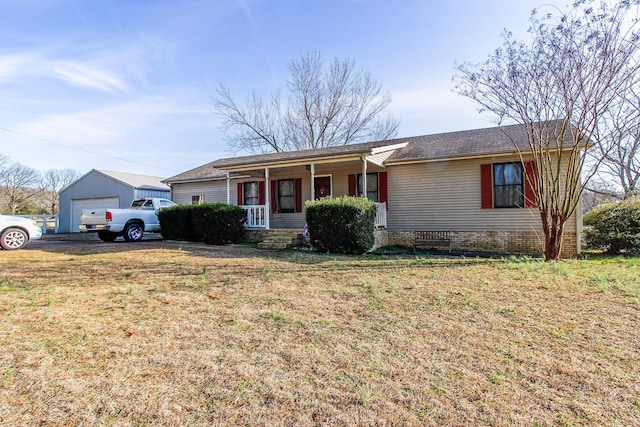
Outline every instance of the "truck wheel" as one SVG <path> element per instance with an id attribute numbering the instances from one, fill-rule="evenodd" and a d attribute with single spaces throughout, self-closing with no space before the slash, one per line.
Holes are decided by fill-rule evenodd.
<path id="1" fill-rule="evenodd" d="M 126 228 L 124 234 L 124 239 L 128 242 L 133 242 L 142 240 L 144 230 L 141 224 L 137 223 L 130 223 Z"/>
<path id="2" fill-rule="evenodd" d="M 9 228 L 4 231 L 0 237 L 0 245 L 3 249 L 8 250 L 20 249 L 24 247 L 28 242 L 29 238 L 26 232 L 18 228 Z"/>
<path id="3" fill-rule="evenodd" d="M 107 242 L 112 242 L 119 236 L 115 233 L 114 233 L 107 231 L 98 231 L 98 236 L 102 241 Z"/>

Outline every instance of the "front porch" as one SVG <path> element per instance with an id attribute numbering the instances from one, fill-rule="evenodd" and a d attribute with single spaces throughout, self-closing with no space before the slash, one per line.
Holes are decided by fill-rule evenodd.
<path id="1" fill-rule="evenodd" d="M 268 203 L 261 205 L 240 205 L 247 213 L 246 229 L 264 229 L 266 230 L 282 228 L 275 223 L 268 213 L 270 212 Z M 386 202 L 381 203 L 375 202 L 376 210 L 376 216 L 374 226 L 376 228 L 387 228 L 387 209 Z"/>

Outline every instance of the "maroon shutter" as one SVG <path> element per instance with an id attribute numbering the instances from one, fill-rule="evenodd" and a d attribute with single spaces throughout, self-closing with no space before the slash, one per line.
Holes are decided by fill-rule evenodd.
<path id="1" fill-rule="evenodd" d="M 270 202 L 271 204 L 272 212 L 278 212 L 277 188 L 277 180 L 272 180 L 270 185 L 271 189 L 271 198 Z"/>
<path id="2" fill-rule="evenodd" d="M 493 181 L 492 164 L 481 164 L 481 205 L 482 209 L 489 209 L 493 208 Z"/>
<path id="3" fill-rule="evenodd" d="M 536 172 L 535 165 L 534 161 L 527 161 L 524 163 L 525 177 L 524 186 L 525 208 L 534 208 L 538 206 L 535 199 L 535 191 L 537 182 L 536 177 Z"/>
<path id="4" fill-rule="evenodd" d="M 237 183 L 237 204 L 238 206 L 243 205 L 243 183 Z"/>
<path id="5" fill-rule="evenodd" d="M 294 182 L 294 186 L 295 206 L 295 212 L 302 212 L 302 180 L 301 178 L 297 178 Z"/>
<path id="6" fill-rule="evenodd" d="M 379 195 L 378 197 L 380 203 L 387 203 L 386 207 L 388 210 L 388 186 L 387 181 L 388 179 L 386 170 L 378 173 L 378 191 Z"/>
<path id="7" fill-rule="evenodd" d="M 259 184 L 259 199 L 258 203 L 259 205 L 263 205 L 266 203 L 265 188 L 265 182 L 263 181 L 259 181 L 258 186 Z"/>
<path id="8" fill-rule="evenodd" d="M 357 196 L 356 176 L 355 174 L 352 174 L 348 175 L 348 196 L 352 196 L 353 197 Z"/>

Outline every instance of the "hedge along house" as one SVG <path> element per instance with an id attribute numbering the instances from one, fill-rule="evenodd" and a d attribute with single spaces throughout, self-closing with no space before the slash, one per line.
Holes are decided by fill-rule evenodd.
<path id="1" fill-rule="evenodd" d="M 247 210 L 249 228 L 253 230 L 291 229 L 301 231 L 305 223 L 304 202 L 328 196 L 366 196 L 378 205 L 376 245 L 395 244 L 454 250 L 542 254 L 544 240 L 540 219 L 526 176 L 535 170 L 527 159 L 528 144 L 526 132 L 522 126 L 514 125 L 501 128 L 490 128 L 404 138 L 320 149 L 220 159 L 164 180 L 172 188 L 172 199 L 178 203 L 226 202 L 239 205 Z M 579 254 L 579 238 L 581 231 L 581 218 L 578 212 L 566 224 L 563 256 Z M 524 155 L 524 165 L 520 160 L 518 149 Z"/>
<path id="2" fill-rule="evenodd" d="M 91 208 L 124 208 L 129 207 L 133 199 L 144 197 L 151 197 L 170 198 L 170 187 L 161 181 L 165 178 L 121 172 L 93 169 L 60 191 L 59 218 L 59 232 L 79 232 L 80 210 Z"/>

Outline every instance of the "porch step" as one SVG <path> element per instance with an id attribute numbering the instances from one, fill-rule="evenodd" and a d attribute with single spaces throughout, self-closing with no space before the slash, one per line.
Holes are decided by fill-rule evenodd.
<path id="1" fill-rule="evenodd" d="M 264 249 L 284 249 L 291 246 L 297 241 L 300 234 L 301 234 L 301 230 L 295 229 L 271 229 L 266 231 L 266 236 L 262 242 L 258 243 L 258 247 Z"/>

